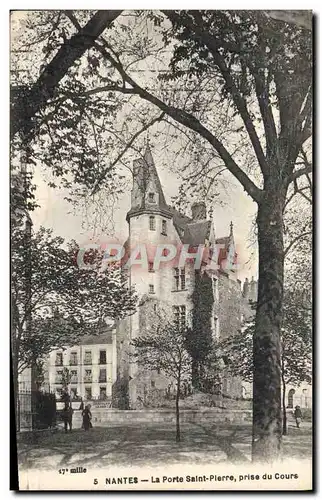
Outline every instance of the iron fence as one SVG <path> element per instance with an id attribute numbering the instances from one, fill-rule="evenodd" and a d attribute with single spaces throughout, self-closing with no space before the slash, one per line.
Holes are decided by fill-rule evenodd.
<path id="1" fill-rule="evenodd" d="M 38 429 L 45 429 L 53 427 L 56 425 L 56 399 L 54 394 L 50 393 L 46 393 L 39 391 L 19 391 L 17 401 L 17 413 L 16 417 L 17 427 L 17 431 L 20 432 Z"/>

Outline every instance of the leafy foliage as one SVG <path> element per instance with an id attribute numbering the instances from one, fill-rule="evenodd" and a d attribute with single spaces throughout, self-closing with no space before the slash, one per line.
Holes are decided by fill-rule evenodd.
<path id="1" fill-rule="evenodd" d="M 191 359 L 186 349 L 185 342 L 185 332 L 180 329 L 174 324 L 167 321 L 164 324 L 155 326 L 155 331 L 150 330 L 146 336 L 137 338 L 132 340 L 132 344 L 136 349 L 134 357 L 138 364 L 150 370 L 162 371 L 165 375 L 174 379 L 180 383 L 191 373 Z"/>
<path id="2" fill-rule="evenodd" d="M 311 383 L 312 343 L 312 327 L 311 306 L 309 297 L 305 294 L 287 290 L 285 294 L 283 313 L 283 325 L 281 335 L 281 357 L 282 361 L 281 366 L 281 374 L 286 384 L 296 385 L 302 382 L 306 382 Z M 230 337 L 220 342 L 220 349 L 227 369 L 232 375 L 241 377 L 246 381 L 252 381 L 253 371 L 253 338 L 255 326 L 254 321 L 249 321 L 242 329 L 238 335 Z"/>
<path id="3" fill-rule="evenodd" d="M 212 335 L 212 312 L 214 299 L 213 294 L 212 280 L 205 272 L 195 271 L 195 283 L 192 295 L 193 310 L 192 313 L 192 327 L 187 329 L 186 334 L 186 347 L 192 359 L 193 372 L 192 382 L 195 387 L 200 387 L 204 373 L 206 361 L 210 353 L 213 342 Z"/>
<path id="4" fill-rule="evenodd" d="M 184 381 L 190 378 L 191 372 L 191 358 L 186 348 L 186 333 L 184 328 L 181 328 L 161 312 L 157 314 L 152 326 L 144 337 L 140 337 L 133 339 L 131 343 L 134 347 L 133 359 L 142 367 L 149 370 L 155 370 L 164 374 L 171 379 L 175 381 L 176 389 L 176 441 L 180 441 L 180 418 L 179 401 L 181 388 Z"/>
<path id="5" fill-rule="evenodd" d="M 37 232 L 28 234 L 23 226 L 17 225 L 12 231 L 12 275 L 11 279 L 12 299 L 12 335 L 13 355 L 19 371 L 28 366 L 37 359 L 47 354 L 55 348 L 75 344 L 84 334 L 99 334 L 106 319 L 115 320 L 134 313 L 136 305 L 136 297 L 134 291 L 128 288 L 126 278 L 117 267 L 107 266 L 101 270 L 102 253 L 87 256 L 92 263 L 90 268 L 79 268 L 76 259 L 79 249 L 75 242 L 65 245 L 63 238 L 52 236 L 52 231 L 42 228 Z"/>

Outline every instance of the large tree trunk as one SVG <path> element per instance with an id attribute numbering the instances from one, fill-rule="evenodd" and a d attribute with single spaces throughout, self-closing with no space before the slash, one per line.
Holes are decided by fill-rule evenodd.
<path id="1" fill-rule="evenodd" d="M 181 438 L 180 429 L 180 413 L 179 409 L 180 389 L 181 382 L 180 378 L 180 375 L 178 376 L 177 385 L 176 398 L 175 402 L 176 412 L 176 442 L 180 442 Z"/>
<path id="2" fill-rule="evenodd" d="M 20 416 L 19 401 L 19 397 L 18 390 L 19 392 L 18 383 L 18 362 L 17 357 L 12 348 L 12 379 L 13 383 L 14 399 L 15 423 L 16 421 L 16 431 L 19 432 L 20 430 Z"/>
<path id="3" fill-rule="evenodd" d="M 283 209 L 285 198 L 285 191 L 281 185 L 265 189 L 263 198 L 259 204 L 257 217 L 259 256 L 259 273 L 258 296 L 255 327 L 254 342 L 253 416 L 253 438 L 252 457 L 254 462 L 272 462 L 279 458 L 281 438 L 281 380 L 280 357 L 280 334 L 282 315 L 284 256 L 283 245 Z"/>
<path id="4" fill-rule="evenodd" d="M 284 376 L 283 371 L 283 365 L 282 368 L 282 397 L 283 417 L 283 425 L 282 434 L 285 435 L 287 434 L 287 421 L 286 402 L 286 385 Z"/>

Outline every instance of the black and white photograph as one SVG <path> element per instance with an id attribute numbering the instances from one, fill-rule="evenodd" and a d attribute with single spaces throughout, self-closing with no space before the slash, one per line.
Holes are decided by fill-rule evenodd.
<path id="1" fill-rule="evenodd" d="M 198 10 L 192 10 L 10 10 L 10 330 L 11 424 L 15 438 L 18 483 L 13 490 L 157 491 L 313 491 L 312 442 L 314 423 L 312 241 L 313 13 L 309 10 Z"/>

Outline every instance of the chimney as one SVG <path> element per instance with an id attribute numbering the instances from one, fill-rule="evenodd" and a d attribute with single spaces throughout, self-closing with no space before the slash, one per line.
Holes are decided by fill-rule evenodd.
<path id="1" fill-rule="evenodd" d="M 243 295 L 245 299 L 248 299 L 249 293 L 249 283 L 248 278 L 246 278 L 243 286 Z"/>
<path id="2" fill-rule="evenodd" d="M 205 202 L 199 201 L 201 202 L 196 202 L 192 204 L 191 210 L 192 212 L 192 216 L 193 220 L 205 220 L 207 216 L 206 211 L 206 206 Z"/>

